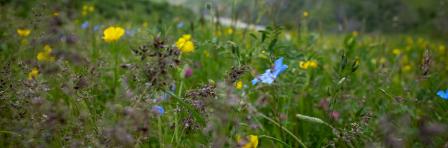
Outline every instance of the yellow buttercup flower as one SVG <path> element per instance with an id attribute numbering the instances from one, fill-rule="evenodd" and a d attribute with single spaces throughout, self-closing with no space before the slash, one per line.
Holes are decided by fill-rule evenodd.
<path id="1" fill-rule="evenodd" d="M 214 35 L 218 37 L 220 37 L 222 35 L 221 31 L 218 30 L 214 32 Z"/>
<path id="2" fill-rule="evenodd" d="M 26 37 L 30 35 L 31 31 L 30 29 L 17 29 L 16 31 L 18 35 L 22 37 Z"/>
<path id="3" fill-rule="evenodd" d="M 234 32 L 232 28 L 228 28 L 226 31 L 226 33 L 229 35 L 234 33 L 232 32 Z"/>
<path id="4" fill-rule="evenodd" d="M 356 36 L 355 37 L 359 35 L 359 32 L 355 31 L 353 31 L 352 34 L 352 36 Z"/>
<path id="5" fill-rule="evenodd" d="M 203 53 L 205 57 L 209 57 L 210 55 L 210 53 L 206 50 L 204 50 Z"/>
<path id="6" fill-rule="evenodd" d="M 29 74 L 28 75 L 28 79 L 31 80 L 37 77 L 39 73 L 38 69 L 37 68 L 33 68 Z"/>
<path id="7" fill-rule="evenodd" d="M 387 59 L 383 57 L 382 56 L 379 60 L 380 65 L 381 64 L 385 64 L 387 61 Z"/>
<path id="8" fill-rule="evenodd" d="M 413 67 L 409 64 L 407 64 L 403 66 L 403 71 L 405 72 L 409 72 L 412 68 Z"/>
<path id="9" fill-rule="evenodd" d="M 20 43 L 22 45 L 28 45 L 28 40 L 26 39 L 22 39 Z"/>
<path id="10" fill-rule="evenodd" d="M 84 16 L 90 13 L 94 12 L 95 8 L 93 5 L 83 5 L 82 10 L 82 15 Z"/>
<path id="11" fill-rule="evenodd" d="M 417 43 L 420 48 L 426 48 L 427 44 L 428 44 L 426 40 L 425 39 L 420 37 L 420 38 L 417 39 Z"/>
<path id="12" fill-rule="evenodd" d="M 51 62 L 55 60 L 55 57 L 51 55 L 52 49 L 49 45 L 45 45 L 44 48 L 44 50 L 39 52 L 38 52 L 37 56 L 37 60 L 43 62 Z"/>
<path id="13" fill-rule="evenodd" d="M 243 82 L 240 80 L 235 83 L 235 88 L 238 89 L 242 89 L 243 85 Z"/>
<path id="14" fill-rule="evenodd" d="M 393 49 L 392 53 L 397 56 L 401 54 L 401 50 L 397 48 L 395 49 Z"/>
<path id="15" fill-rule="evenodd" d="M 303 69 L 314 69 L 318 67 L 318 65 L 316 61 L 312 60 L 307 60 L 309 61 L 300 61 L 299 63 L 299 67 Z"/>
<path id="16" fill-rule="evenodd" d="M 186 53 L 193 52 L 195 47 L 194 44 L 191 40 L 191 36 L 190 34 L 186 34 L 184 35 L 180 38 L 178 39 L 176 43 L 176 47 L 183 53 Z"/>
<path id="17" fill-rule="evenodd" d="M 443 54 L 445 51 L 445 46 L 443 45 L 439 45 L 439 49 L 438 47 L 439 52 Z"/>
<path id="18" fill-rule="evenodd" d="M 93 12 L 95 9 L 96 8 L 92 5 L 90 5 L 87 10 L 90 12 Z"/>
<path id="19" fill-rule="evenodd" d="M 406 42 L 408 46 L 412 46 L 414 43 L 414 42 L 413 38 L 408 36 L 407 38 L 406 36 Z"/>
<path id="20" fill-rule="evenodd" d="M 123 28 L 119 27 L 109 26 L 111 27 L 106 28 L 103 33 L 103 40 L 106 42 L 111 43 L 109 42 L 114 42 L 118 40 L 125 34 L 125 30 Z"/>
<path id="21" fill-rule="evenodd" d="M 308 17 L 309 16 L 309 12 L 308 11 L 304 11 L 303 14 L 304 17 Z"/>
<path id="22" fill-rule="evenodd" d="M 254 135 L 249 135 L 249 136 L 243 139 L 238 136 L 237 135 L 237 139 L 238 145 L 242 147 L 243 148 L 257 148 L 258 144 L 258 136 Z"/>

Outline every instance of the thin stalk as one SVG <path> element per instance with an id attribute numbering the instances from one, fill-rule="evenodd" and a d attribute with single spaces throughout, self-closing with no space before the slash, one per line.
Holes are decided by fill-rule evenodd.
<path id="1" fill-rule="evenodd" d="M 268 117 L 262 113 L 257 111 L 260 116 L 266 119 L 272 123 L 280 128 L 294 138 L 302 147 L 307 148 L 307 146 L 296 136 L 290 131 L 286 128 L 282 126 L 271 118 Z"/>
<path id="2" fill-rule="evenodd" d="M 21 136 L 23 136 L 19 134 L 14 132 L 8 131 L 0 131 L 0 133 L 11 134 L 12 135 Z"/>
<path id="3" fill-rule="evenodd" d="M 158 134 L 160 146 L 161 148 L 165 147 L 163 142 L 163 138 L 162 125 L 161 117 L 158 117 Z"/>
<path id="4" fill-rule="evenodd" d="M 116 97 L 117 91 L 117 89 L 116 91 L 118 84 L 118 65 L 119 61 L 118 56 L 118 51 L 116 47 L 116 44 L 114 43 L 113 42 L 112 46 L 114 53 L 113 52 L 114 56 L 113 54 L 114 62 L 115 62 L 114 65 L 114 69 L 113 84 L 113 92 Z"/>
<path id="5" fill-rule="evenodd" d="M 173 143 L 173 141 L 176 141 L 177 143 L 178 139 L 179 126 L 178 121 L 178 115 L 177 110 L 179 106 L 177 102 L 176 105 L 176 111 L 174 112 L 175 116 L 175 130 L 173 135 L 171 139 L 171 143 Z M 182 91 L 183 85 L 184 84 L 183 79 L 182 79 L 179 86 L 178 96 L 181 96 L 182 95 Z"/>
<path id="6" fill-rule="evenodd" d="M 280 140 L 280 139 L 266 135 L 260 135 L 259 138 L 264 138 L 279 142 L 280 143 L 281 143 L 286 146 L 288 147 L 292 147 L 285 142 Z"/>

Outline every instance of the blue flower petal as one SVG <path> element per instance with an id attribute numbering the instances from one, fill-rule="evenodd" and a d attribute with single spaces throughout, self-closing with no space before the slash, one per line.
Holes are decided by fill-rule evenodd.
<path id="1" fill-rule="evenodd" d="M 184 24 L 184 22 L 180 22 L 177 24 L 177 28 L 183 28 Z"/>
<path id="2" fill-rule="evenodd" d="M 86 29 L 89 25 L 89 23 L 90 22 L 86 21 L 82 23 L 81 27 L 82 29 Z"/>
<path id="3" fill-rule="evenodd" d="M 254 78 L 252 81 L 252 85 L 256 85 L 259 81 L 258 78 Z"/>
<path id="4" fill-rule="evenodd" d="M 93 30 L 96 31 L 98 31 L 100 29 L 100 25 L 95 25 Z"/>
<path id="5" fill-rule="evenodd" d="M 262 83 L 272 84 L 272 83 L 276 77 L 275 74 L 274 76 L 270 69 L 269 69 L 267 70 L 266 71 L 266 72 L 260 76 L 259 75 L 259 79 L 260 79 Z"/>
<path id="6" fill-rule="evenodd" d="M 283 57 L 281 57 L 275 61 L 274 64 L 274 70 L 281 69 L 281 67 L 283 64 Z"/>
<path id="7" fill-rule="evenodd" d="M 283 57 L 279 58 L 278 60 L 276 60 L 274 64 L 273 75 L 276 77 L 282 72 L 288 68 L 288 66 L 283 64 Z"/>
<path id="8" fill-rule="evenodd" d="M 152 107 L 152 111 L 153 111 L 159 114 L 159 115 L 163 115 L 164 113 L 165 112 L 163 107 L 156 105 Z"/>
<path id="9" fill-rule="evenodd" d="M 442 90 L 438 91 L 437 94 L 439 96 L 443 99 L 448 100 L 448 88 L 446 91 Z"/>
<path id="10" fill-rule="evenodd" d="M 263 83 L 272 84 L 274 80 L 278 77 L 278 75 L 284 71 L 288 68 L 288 66 L 283 64 L 283 57 L 280 58 L 274 62 L 274 66 L 272 70 L 271 69 L 267 69 L 264 73 L 258 76 L 254 79 L 252 80 L 252 84 L 254 85 L 260 81 Z"/>

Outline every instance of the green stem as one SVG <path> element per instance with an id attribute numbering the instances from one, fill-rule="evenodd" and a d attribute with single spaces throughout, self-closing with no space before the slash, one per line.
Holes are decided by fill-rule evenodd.
<path id="1" fill-rule="evenodd" d="M 296 136 L 290 131 L 286 128 L 282 126 L 271 118 L 268 117 L 262 113 L 257 111 L 260 116 L 266 119 L 272 123 L 280 128 L 294 138 L 302 147 L 307 148 L 307 146 Z"/>
<path id="2" fill-rule="evenodd" d="M 14 135 L 21 136 L 20 134 L 14 132 L 8 131 L 0 131 L 0 133 L 2 133 Z"/>
<path id="3" fill-rule="evenodd" d="M 264 138 L 276 141 L 283 144 L 284 145 L 288 147 L 292 147 L 289 145 L 285 142 L 280 140 L 280 139 L 266 135 L 260 135 L 259 138 Z"/>
<path id="4" fill-rule="evenodd" d="M 179 139 L 178 138 L 179 127 L 178 120 L 178 114 L 176 110 L 175 112 L 175 130 L 173 135 L 171 139 L 171 143 L 173 143 L 173 141 L 177 141 L 175 142 L 177 143 Z M 182 91 L 183 85 L 184 84 L 183 79 L 182 79 L 179 86 L 178 92 L 178 96 L 181 96 L 182 95 Z M 179 106 L 178 102 L 177 104 L 176 102 L 176 107 L 175 109 L 177 110 Z"/>
<path id="5" fill-rule="evenodd" d="M 163 139 L 162 124 L 161 117 L 158 117 L 158 131 L 159 137 L 158 135 L 159 139 L 160 147 L 163 148 L 164 146 Z"/>
<path id="6" fill-rule="evenodd" d="M 116 47 L 116 45 L 117 44 L 113 43 L 113 48 L 114 56 L 113 54 L 114 62 L 115 62 L 114 65 L 113 70 L 114 68 L 113 84 L 113 91 L 115 97 L 117 93 L 118 79 L 118 69 L 119 71 L 118 66 L 119 66 L 118 51 Z"/>

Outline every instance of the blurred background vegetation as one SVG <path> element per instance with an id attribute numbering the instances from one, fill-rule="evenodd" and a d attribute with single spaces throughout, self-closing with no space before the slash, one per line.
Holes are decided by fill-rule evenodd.
<path id="1" fill-rule="evenodd" d="M 242 0 L 228 1 L 222 1 L 216 2 L 220 5 L 229 7 L 233 5 L 236 6 L 234 13 L 239 14 L 237 16 L 244 20 L 255 21 L 255 18 L 260 14 L 260 10 L 270 11 L 270 16 L 264 17 L 260 19 L 259 23 L 266 25 L 273 23 L 291 28 L 300 23 L 303 11 L 308 11 L 310 16 L 310 29 L 331 32 L 349 32 L 353 31 L 391 33 L 425 33 L 437 36 L 447 35 L 448 31 L 448 15 L 448 0 L 431 0 L 427 1 L 419 0 L 340 0 L 336 1 L 330 0 L 269 0 L 262 1 L 256 0 L 250 1 Z M 223 8 L 223 14 L 232 15 L 231 9 L 227 8 Z M 192 2 L 196 0 L 189 0 Z"/>
<path id="2" fill-rule="evenodd" d="M 350 32 L 355 31 L 371 33 L 384 33 L 388 34 L 393 33 L 426 34 L 435 37 L 441 37 L 445 38 L 448 33 L 448 6 L 448 0 L 349 0 L 340 0 L 336 1 L 330 0 L 133 0 L 122 3 L 118 0 L 94 0 L 90 3 L 100 4 L 97 9 L 105 16 L 110 17 L 124 15 L 122 14 L 117 14 L 116 8 L 125 8 L 134 12 L 140 10 L 141 13 L 163 12 L 160 17 L 167 18 L 171 18 L 174 16 L 182 16 L 182 18 L 189 18 L 193 17 L 192 13 L 198 16 L 211 15 L 211 11 L 207 11 L 210 6 L 217 8 L 213 14 L 224 17 L 232 18 L 255 24 L 266 25 L 279 25 L 290 29 L 298 26 L 302 20 L 304 11 L 309 13 L 309 29 L 317 31 L 332 32 L 336 33 L 341 32 Z M 26 13 L 32 6 L 40 3 L 40 0 L 0 0 L 2 5 L 9 3 L 17 6 L 21 11 L 20 15 L 25 17 Z M 74 1 L 66 0 L 64 1 L 55 1 L 61 7 L 75 8 L 82 6 L 83 1 Z M 137 16 L 124 18 L 128 19 L 142 19 Z"/>

